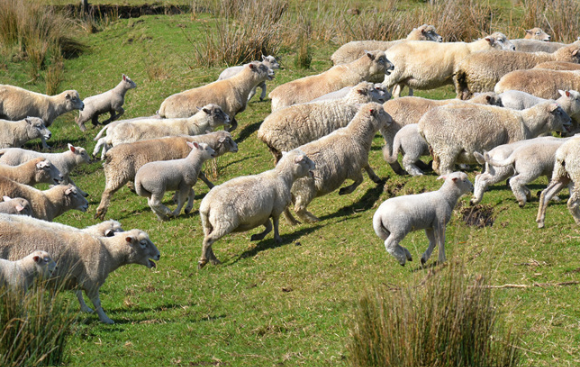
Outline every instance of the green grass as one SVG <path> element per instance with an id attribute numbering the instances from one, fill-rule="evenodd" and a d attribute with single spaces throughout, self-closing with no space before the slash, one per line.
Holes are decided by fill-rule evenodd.
<path id="1" fill-rule="evenodd" d="M 338 196 L 337 192 L 315 200 L 309 207 L 323 221 L 291 227 L 281 220 L 282 245 L 276 244 L 271 233 L 264 241 L 252 242 L 248 238 L 262 229 L 229 235 L 214 243 L 214 251 L 223 264 L 196 270 L 203 238 L 198 211 L 199 203 L 208 190 L 201 182 L 196 185 L 196 198 L 193 213 L 161 224 L 143 199 L 123 187 L 114 197 L 107 218 L 119 219 L 126 229 L 138 228 L 146 230 L 163 255 L 155 271 L 132 265 L 113 272 L 100 290 L 104 309 L 117 324 L 101 325 L 96 315 L 83 315 L 74 338 L 69 342 L 70 365 L 150 366 L 297 366 L 348 365 L 346 351 L 354 307 L 364 290 L 381 286 L 400 287 L 416 283 L 426 276 L 428 270 L 418 269 L 418 261 L 428 242 L 423 232 L 410 233 L 401 244 L 409 249 L 416 260 L 403 268 L 387 252 L 372 228 L 372 217 L 379 204 L 391 196 L 437 189 L 441 184 L 433 174 L 416 178 L 396 176 L 381 158 L 381 138 L 377 135 L 369 160 L 378 175 L 387 179 L 383 187 L 366 179 L 352 195 Z M 521 209 L 504 183 L 486 192 L 482 204 L 493 206 L 495 221 L 493 227 L 477 229 L 465 225 L 457 211 L 447 229 L 446 251 L 449 259 L 464 259 L 468 273 L 491 273 L 491 285 L 524 284 L 530 288 L 493 290 L 498 309 L 509 325 L 522 326 L 523 366 L 571 366 L 580 364 L 580 310 L 577 306 L 578 286 L 532 287 L 533 284 L 579 280 L 580 231 L 566 210 L 565 201 L 549 204 L 545 230 L 536 229 L 537 198 Z M 77 89 L 83 98 L 111 89 L 126 72 L 139 86 L 126 94 L 124 119 L 153 114 L 167 95 L 215 81 L 222 68 L 200 69 L 194 66 L 192 47 L 185 33 L 195 36 L 211 18 L 202 14 L 194 18 L 187 14 L 176 16 L 148 16 L 115 22 L 98 33 L 81 37 L 91 50 L 75 59 L 65 60 L 65 77 L 60 89 Z M 256 129 L 270 111 L 269 101 L 260 102 L 255 98 L 237 118 L 240 125 L 234 133 L 240 152 L 220 157 L 217 184 L 241 175 L 258 173 L 271 168 L 273 161 L 265 146 L 256 137 Z M 78 168 L 72 178 L 85 191 L 90 192 L 88 213 L 68 212 L 56 220 L 79 228 L 96 223 L 93 216 L 105 183 L 100 162 Z M 295 70 L 293 50 L 284 52 L 281 69 L 269 87 L 330 68 L 329 56 L 338 45 L 312 43 L 312 69 Z M 92 151 L 97 128 L 81 134 L 71 113 L 61 117 L 51 126 L 53 151 L 63 151 L 68 141 Z M 41 80 L 29 85 L 24 63 L 14 63 L 3 56 L 0 60 L 0 83 L 17 85 L 40 92 L 46 90 Z M 451 87 L 417 94 L 441 99 L 454 97 Z M 165 78 L 151 78 L 146 66 L 154 64 Z M 533 193 L 543 188 L 548 181 L 544 177 L 531 185 Z M 169 192 L 165 201 L 172 207 Z M 467 207 L 468 196 L 460 201 Z"/>

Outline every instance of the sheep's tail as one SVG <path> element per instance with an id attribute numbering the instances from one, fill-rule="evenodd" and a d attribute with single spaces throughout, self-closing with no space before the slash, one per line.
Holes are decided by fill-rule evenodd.
<path id="1" fill-rule="evenodd" d="M 270 132 L 264 132 L 263 130 L 259 130 L 258 133 L 258 138 L 266 144 L 269 150 L 274 157 L 275 163 L 276 163 L 281 159 L 282 155 L 281 151 L 274 147 L 273 144 L 272 139 L 270 139 L 273 134 L 270 134 Z"/>
<path id="2" fill-rule="evenodd" d="M 459 71 L 453 75 L 453 79 L 455 84 L 456 89 L 457 97 L 458 98 L 462 100 L 467 100 L 471 98 L 471 93 L 468 87 L 466 75 L 464 71 Z"/>
<path id="3" fill-rule="evenodd" d="M 210 211 L 210 205 L 204 205 L 199 207 L 199 212 L 203 230 L 204 231 L 204 235 L 207 236 L 213 231 L 213 228 L 209 219 Z"/>
<path id="4" fill-rule="evenodd" d="M 396 163 L 398 159 L 398 155 L 401 143 L 400 135 L 396 134 L 393 141 L 393 146 L 392 144 L 390 155 L 386 148 L 384 152 L 384 157 L 386 161 L 390 164 Z"/>
<path id="5" fill-rule="evenodd" d="M 375 231 L 376 234 L 384 241 L 389 237 L 390 233 L 384 226 L 382 220 L 381 215 L 375 215 L 373 218 L 373 227 Z"/>
<path id="6" fill-rule="evenodd" d="M 135 181 L 135 190 L 138 195 L 144 197 L 151 197 L 151 193 L 145 189 L 142 185 L 140 181 Z"/>
<path id="7" fill-rule="evenodd" d="M 513 165 L 515 161 L 515 151 L 514 151 L 505 159 L 497 161 L 490 157 L 488 153 L 487 152 L 484 156 L 486 161 L 490 164 L 497 167 L 505 167 Z"/>
<path id="8" fill-rule="evenodd" d="M 102 136 L 108 128 L 111 125 L 107 125 L 105 126 L 101 129 L 97 135 L 93 140 L 96 141 L 98 141 Z"/>

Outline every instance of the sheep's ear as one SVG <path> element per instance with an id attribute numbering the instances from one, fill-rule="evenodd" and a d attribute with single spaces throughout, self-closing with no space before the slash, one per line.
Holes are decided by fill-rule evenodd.
<path id="1" fill-rule="evenodd" d="M 23 206 L 19 205 L 18 206 L 17 204 L 16 209 L 19 213 L 24 211 L 25 209 Z"/>
<path id="2" fill-rule="evenodd" d="M 262 55 L 262 60 L 264 61 L 268 58 L 266 56 Z"/>
<path id="3" fill-rule="evenodd" d="M 226 140 L 226 138 L 224 137 L 222 137 L 218 139 L 219 144 L 220 143 L 224 143 Z"/>
<path id="4" fill-rule="evenodd" d="M 74 153 L 76 150 L 76 149 L 72 144 L 68 143 L 67 145 L 70 151 Z"/>
<path id="5" fill-rule="evenodd" d="M 248 64 L 250 69 L 253 70 L 257 67 L 255 65 L 250 63 L 251 64 Z"/>
<path id="6" fill-rule="evenodd" d="M 74 191 L 74 190 L 72 186 L 68 188 L 65 191 L 65 195 L 69 195 L 75 192 Z"/>
<path id="7" fill-rule="evenodd" d="M 365 51 L 365 54 L 372 60 L 376 59 L 375 58 L 375 56 L 372 52 L 368 51 Z"/>
<path id="8" fill-rule="evenodd" d="M 201 149 L 198 143 L 196 142 L 187 142 L 187 144 L 190 148 L 195 149 Z"/>
<path id="9" fill-rule="evenodd" d="M 199 111 L 203 110 L 202 109 L 201 107 L 197 107 L 196 105 L 196 109 Z"/>
<path id="10" fill-rule="evenodd" d="M 39 256 L 35 255 L 33 258 L 33 261 L 37 263 L 39 263 L 41 259 Z"/>
<path id="11" fill-rule="evenodd" d="M 438 177 L 437 180 L 445 180 L 447 177 L 447 175 L 442 175 Z"/>
<path id="12" fill-rule="evenodd" d="M 371 115 L 374 116 L 376 115 L 376 110 L 373 108 L 372 108 L 369 110 Z"/>
<path id="13" fill-rule="evenodd" d="M 126 242 L 130 244 L 131 243 L 135 240 L 135 237 L 133 236 L 126 236 L 125 238 Z"/>
<path id="14" fill-rule="evenodd" d="M 488 41 L 489 44 L 491 45 L 495 44 L 495 39 L 493 37 L 489 36 L 488 36 L 484 38 L 487 42 Z"/>
<path id="15" fill-rule="evenodd" d="M 528 34 L 532 34 L 533 32 L 531 29 L 530 30 L 526 30 L 524 31 Z"/>
<path id="16" fill-rule="evenodd" d="M 32 124 L 32 121 L 30 116 L 27 116 L 25 119 L 25 120 L 27 123 L 28 124 Z"/>
<path id="17" fill-rule="evenodd" d="M 105 237 L 110 237 L 114 236 L 115 232 L 113 231 L 115 230 L 110 229 L 106 230 L 104 234 L 105 234 Z"/>
<path id="18" fill-rule="evenodd" d="M 68 92 L 65 96 L 65 98 L 70 100 L 71 98 L 71 94 L 69 93 Z"/>
<path id="19" fill-rule="evenodd" d="M 300 155 L 296 157 L 295 158 L 295 163 L 300 163 L 304 161 L 306 157 L 305 155 Z"/>
<path id="20" fill-rule="evenodd" d="M 357 89 L 357 93 L 361 94 L 362 95 L 366 95 L 368 94 L 366 90 L 362 89 Z"/>
<path id="21" fill-rule="evenodd" d="M 211 114 L 211 110 L 204 107 L 203 109 L 202 107 L 203 112 L 204 112 L 209 115 Z"/>
<path id="22" fill-rule="evenodd" d="M 8 196 L 3 196 L 3 200 L 4 202 L 8 202 L 9 201 L 13 199 Z"/>
<path id="23" fill-rule="evenodd" d="M 125 74 L 122 74 L 122 77 L 123 81 L 126 81 L 127 77 Z"/>
<path id="24" fill-rule="evenodd" d="M 550 103 L 549 110 L 551 112 L 552 112 L 558 109 L 559 107 L 560 106 L 556 103 L 552 103 L 551 105 Z"/>
<path id="25" fill-rule="evenodd" d="M 488 95 L 485 97 L 485 98 L 488 103 L 491 101 L 492 97 Z"/>
<path id="26" fill-rule="evenodd" d="M 453 177 L 452 180 L 453 182 L 457 182 L 458 178 L 457 177 Z"/>
<path id="27" fill-rule="evenodd" d="M 419 31 L 424 32 L 425 32 L 425 31 L 428 26 L 429 25 L 426 24 L 422 25 L 419 27 L 418 28 Z"/>

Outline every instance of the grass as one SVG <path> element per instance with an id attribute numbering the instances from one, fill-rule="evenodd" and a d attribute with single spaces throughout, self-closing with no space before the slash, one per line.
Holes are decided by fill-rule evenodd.
<path id="1" fill-rule="evenodd" d="M 410 286 L 428 272 L 412 262 L 404 269 L 397 264 L 372 230 L 372 215 L 381 202 L 392 196 L 437 189 L 440 185 L 433 174 L 418 178 L 396 176 L 381 158 L 381 139 L 378 135 L 370 155 L 370 164 L 386 182 L 381 186 L 366 179 L 352 195 L 343 196 L 333 193 L 315 200 L 309 208 L 323 221 L 291 227 L 281 220 L 282 244 L 275 244 L 272 234 L 256 244 L 248 238 L 262 229 L 225 236 L 213 246 L 223 265 L 196 270 L 203 236 L 198 211 L 200 201 L 208 190 L 201 182 L 197 187 L 193 213 L 164 223 L 158 222 L 144 199 L 123 188 L 115 195 L 107 217 L 120 220 L 124 227 L 145 229 L 163 254 L 155 271 L 136 266 L 124 267 L 111 274 L 100 291 L 104 309 L 117 324 L 103 326 L 96 315 L 82 315 L 74 338 L 68 344 L 69 365 L 139 366 L 143 365 L 186 366 L 348 366 L 349 329 L 359 300 L 368 288 Z M 580 364 L 580 312 L 577 306 L 578 286 L 537 286 L 533 285 L 580 280 L 580 231 L 566 210 L 565 200 L 549 205 L 545 229 L 537 230 L 534 220 L 538 204 L 535 198 L 521 210 L 505 184 L 495 186 L 485 194 L 482 204 L 492 208 L 495 219 L 493 227 L 478 228 L 466 226 L 457 210 L 448 226 L 446 249 L 449 259 L 464 258 L 467 275 L 490 274 L 491 285 L 524 284 L 528 289 L 499 288 L 492 292 L 499 313 L 507 325 L 525 329 L 520 341 L 523 366 L 571 366 Z M 216 80 L 224 66 L 198 68 L 190 39 L 199 36 L 214 19 L 203 13 L 170 16 L 158 15 L 112 21 L 95 34 L 86 33 L 78 40 L 88 45 L 88 51 L 72 59 L 65 59 L 60 90 L 75 88 L 84 98 L 115 87 L 122 73 L 129 75 L 139 87 L 126 94 L 124 119 L 153 114 L 166 96 Z M 217 184 L 241 175 L 259 173 L 272 167 L 272 159 L 265 146 L 256 137 L 256 129 L 270 111 L 269 101 L 259 103 L 255 97 L 246 110 L 236 117 L 240 125 L 234 133 L 240 152 L 220 157 Z M 295 46 L 286 45 L 280 49 L 283 68 L 268 85 L 269 90 L 287 81 L 320 72 L 330 67 L 329 57 L 338 46 L 330 40 L 310 42 L 312 60 L 309 70 L 294 68 Z M 80 228 L 97 222 L 92 218 L 104 186 L 104 174 L 100 162 L 77 168 L 72 179 L 89 194 L 89 212 L 68 212 L 56 220 Z M 70 112 L 51 125 L 53 151 L 63 151 L 69 142 L 92 150 L 97 129 L 81 134 Z M 0 55 L 0 83 L 17 85 L 40 92 L 47 90 L 43 78 L 28 84 L 27 63 Z M 413 232 L 403 242 L 417 260 L 428 244 L 423 232 Z M 451 87 L 416 94 L 438 99 L 455 97 Z M 547 182 L 544 177 L 531 185 L 533 193 L 543 188 Z M 462 199 L 462 206 L 468 206 L 468 197 Z M 171 207 L 169 192 L 164 200 Z M 27 146 L 39 150 L 39 143 Z"/>

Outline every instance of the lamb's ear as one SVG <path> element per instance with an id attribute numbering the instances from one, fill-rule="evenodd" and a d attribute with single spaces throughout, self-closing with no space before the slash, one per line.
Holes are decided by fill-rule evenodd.
<path id="1" fill-rule="evenodd" d="M 474 156 L 476 160 L 479 164 L 485 164 L 485 160 L 484 156 L 480 153 L 476 151 L 474 152 Z"/>
<path id="2" fill-rule="evenodd" d="M 28 124 L 32 124 L 32 121 L 30 116 L 27 116 L 25 119 L 25 120 L 27 123 Z"/>
<path id="3" fill-rule="evenodd" d="M 484 39 L 491 45 L 494 45 L 495 44 L 495 40 L 494 38 L 490 36 L 486 36 Z"/>
<path id="4" fill-rule="evenodd" d="M 135 237 L 133 236 L 126 236 L 125 238 L 126 242 L 130 244 L 131 243 L 135 240 Z"/>
<path id="5" fill-rule="evenodd" d="M 76 149 L 72 144 L 68 143 L 67 145 L 70 151 L 74 153 L 75 151 L 76 153 Z"/>
<path id="6" fill-rule="evenodd" d="M 357 93 L 362 95 L 366 95 L 368 94 L 366 90 L 364 89 L 357 89 Z"/>
<path id="7" fill-rule="evenodd" d="M 204 107 L 203 109 L 202 107 L 203 112 L 204 112 L 209 115 L 211 114 L 211 110 Z"/>
<path id="8" fill-rule="evenodd" d="M 127 78 L 125 74 L 122 74 L 122 80 L 125 81 L 126 81 Z"/>
<path id="9" fill-rule="evenodd" d="M 33 261 L 37 263 L 39 263 L 41 259 L 39 256 L 35 255 L 34 257 L 33 255 Z"/>
<path id="10" fill-rule="evenodd" d="M 452 180 L 453 182 L 457 182 L 458 178 L 457 177 L 453 177 Z"/>
<path id="11" fill-rule="evenodd" d="M 16 210 L 20 213 L 24 211 L 25 209 L 23 206 L 19 205 L 17 205 L 16 208 Z"/>
<path id="12" fill-rule="evenodd" d="M 447 177 L 447 175 L 442 175 L 438 177 L 437 180 L 445 180 Z"/>
<path id="13" fill-rule="evenodd" d="M 561 94 L 559 95 L 563 97 L 566 96 L 566 91 L 560 90 L 558 90 L 558 93 Z"/>
<path id="14" fill-rule="evenodd" d="M 579 50 L 577 49 L 572 52 L 572 56 L 576 56 L 577 55 Z"/>
<path id="15" fill-rule="evenodd" d="M 488 103 L 491 101 L 492 97 L 489 95 L 488 94 L 485 98 Z"/>
<path id="16" fill-rule="evenodd" d="M 372 52 L 368 51 L 364 50 L 366 51 L 364 51 L 367 56 L 372 60 L 376 59 L 375 58 L 375 56 Z"/>
<path id="17" fill-rule="evenodd" d="M 556 103 L 552 103 L 551 105 L 550 103 L 549 110 L 551 112 L 553 112 L 559 108 L 559 105 Z"/>
<path id="18" fill-rule="evenodd" d="M 114 236 L 115 232 L 115 231 L 111 229 L 107 229 L 109 230 L 106 230 L 104 234 L 105 234 L 105 237 L 110 237 Z"/>
<path id="19" fill-rule="evenodd" d="M 190 148 L 195 149 L 201 149 L 198 143 L 196 142 L 187 142 L 187 144 Z"/>
<path id="20" fill-rule="evenodd" d="M 4 202 L 8 202 L 9 201 L 13 199 L 8 196 L 3 196 L 3 200 Z"/>
<path id="21" fill-rule="evenodd" d="M 266 56 L 262 55 L 262 60 L 264 61 L 268 58 Z"/>
<path id="22" fill-rule="evenodd" d="M 419 32 L 420 30 L 423 34 L 428 26 L 427 24 L 426 24 L 419 26 L 418 28 Z"/>
<path id="23" fill-rule="evenodd" d="M 524 31 L 528 34 L 532 34 L 533 32 L 531 29 L 530 30 L 526 30 Z"/>
<path id="24" fill-rule="evenodd" d="M 251 63 L 249 64 L 248 64 L 250 69 L 253 70 L 257 67 L 253 64 Z"/>
<path id="25" fill-rule="evenodd" d="M 226 141 L 226 137 L 222 137 L 218 139 L 219 144 L 220 143 L 224 143 Z"/>

